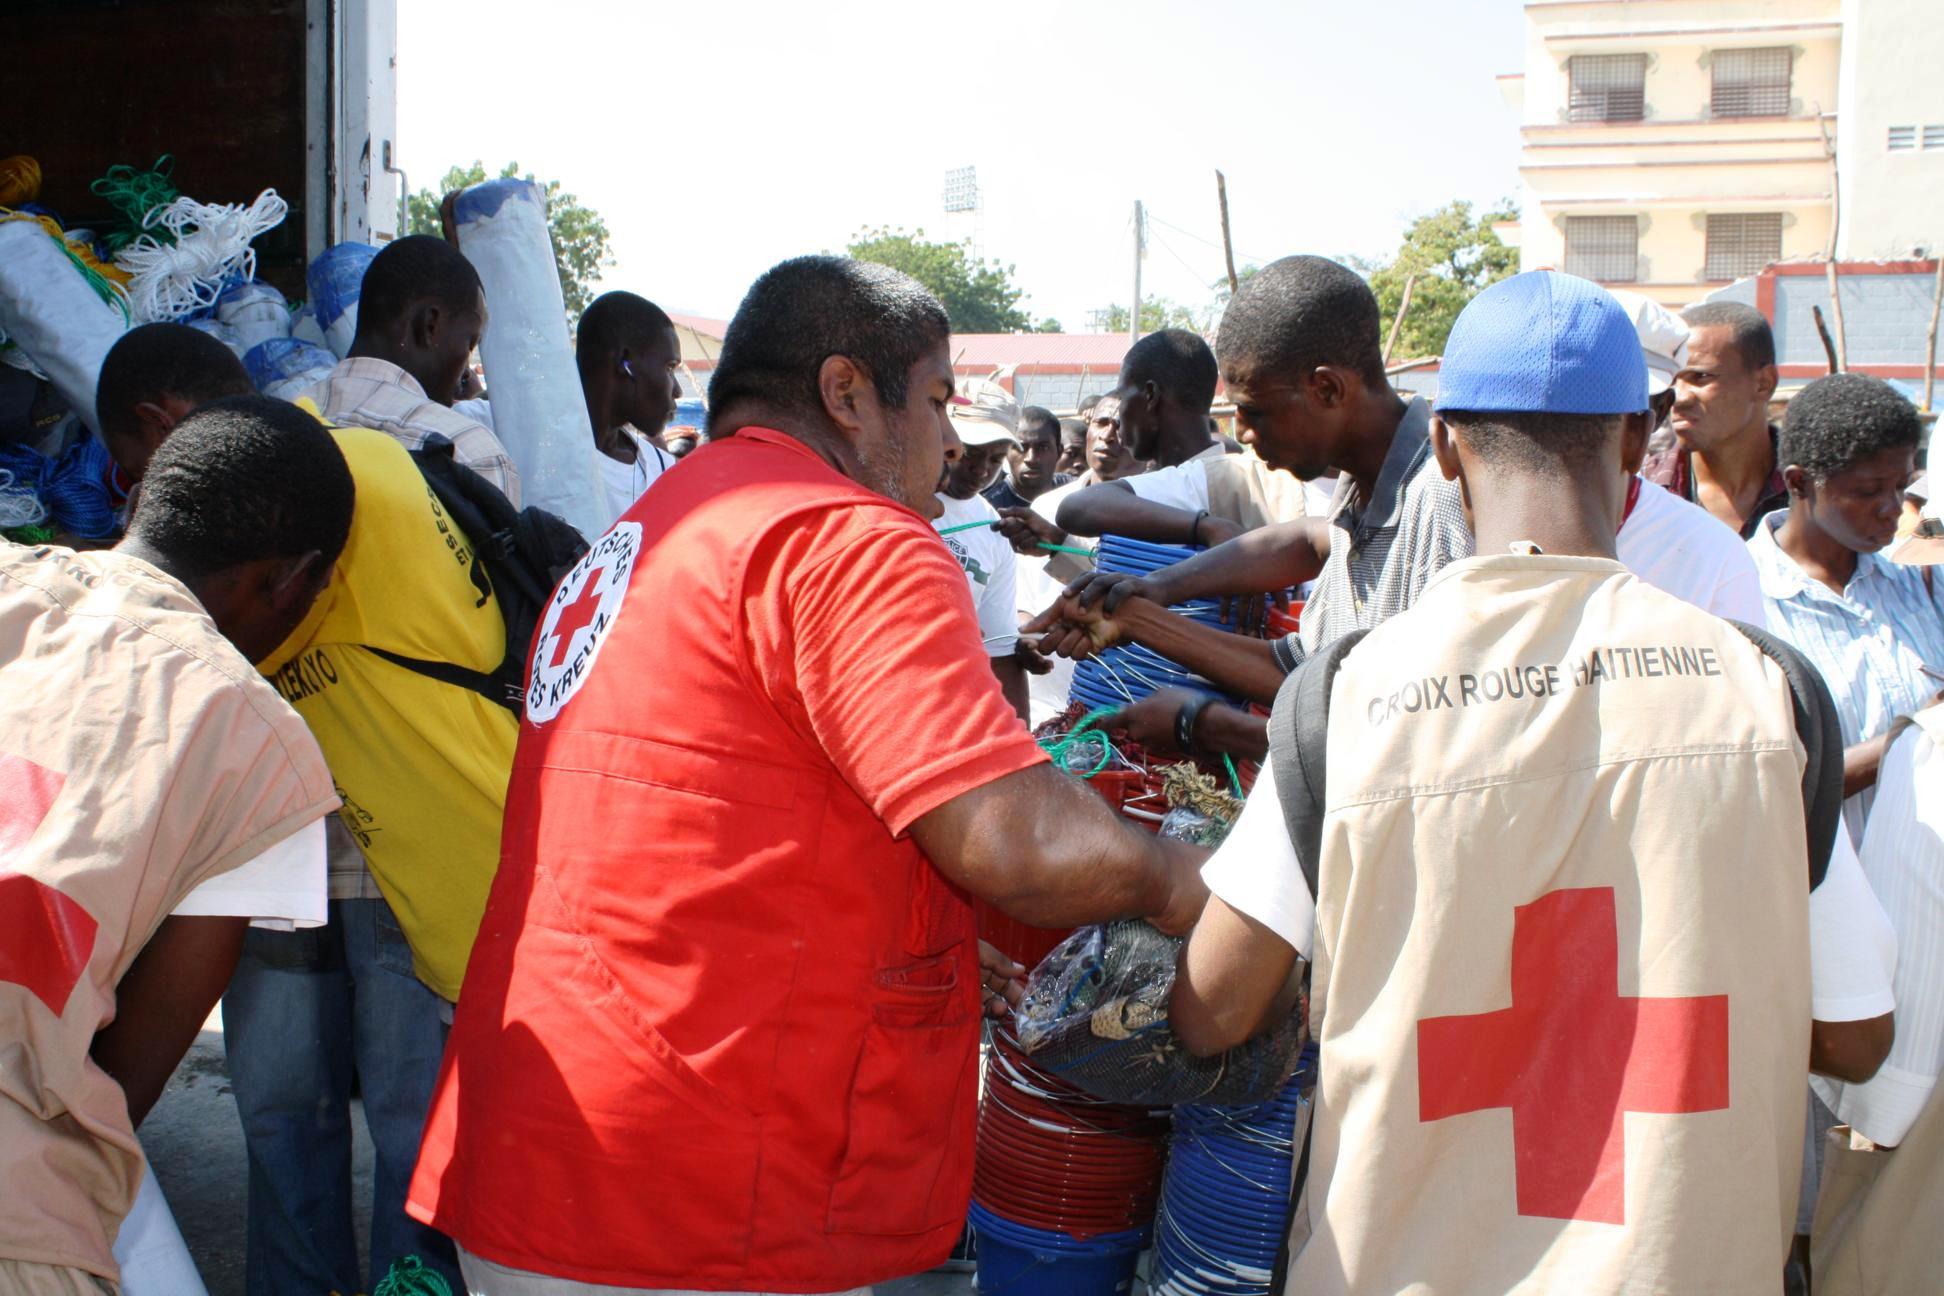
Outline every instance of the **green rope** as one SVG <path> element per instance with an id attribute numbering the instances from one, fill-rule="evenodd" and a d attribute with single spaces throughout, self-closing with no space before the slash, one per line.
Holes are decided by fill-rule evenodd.
<path id="1" fill-rule="evenodd" d="M 1093 728 L 1099 721 L 1117 712 L 1120 708 L 1109 706 L 1095 708 L 1082 717 L 1065 736 L 1052 740 L 1041 740 L 1040 744 L 1058 769 L 1084 779 L 1090 779 L 1105 768 L 1115 753 L 1105 733 Z M 1098 741 L 1102 749 L 1100 759 L 1091 769 L 1083 772 L 1074 769 L 1066 763 L 1066 754 L 1079 740 L 1089 737 Z"/>
<path id="2" fill-rule="evenodd" d="M 1244 796 L 1237 769 L 1230 755 L 1226 752 L 1222 754 L 1222 759 L 1230 780 L 1231 788 L 1235 797 L 1239 800 Z"/>
<path id="3" fill-rule="evenodd" d="M 939 529 L 937 533 L 941 536 L 983 527 L 989 528 L 996 527 L 997 523 L 986 521 L 976 521 L 971 523 L 958 524 L 950 527 Z"/>
<path id="4" fill-rule="evenodd" d="M 150 171 L 139 172 L 129 165 L 113 165 L 104 176 L 91 183 L 91 191 L 104 200 L 118 215 L 122 225 L 103 234 L 103 242 L 112 256 L 146 232 L 165 245 L 174 245 L 176 236 L 165 228 L 147 229 L 144 223 L 150 211 L 175 201 L 180 195 L 171 179 L 173 157 L 164 154 Z"/>
<path id="5" fill-rule="evenodd" d="M 1081 548 L 1043 542 L 1038 542 L 1038 548 L 1053 552 L 1072 554 L 1084 557 L 1093 557 L 1093 551 Z"/>
<path id="6" fill-rule="evenodd" d="M 450 1287 L 444 1278 L 435 1271 L 428 1269 L 416 1255 L 408 1255 L 395 1262 L 387 1275 L 373 1290 L 372 1296 L 453 1296 Z"/>

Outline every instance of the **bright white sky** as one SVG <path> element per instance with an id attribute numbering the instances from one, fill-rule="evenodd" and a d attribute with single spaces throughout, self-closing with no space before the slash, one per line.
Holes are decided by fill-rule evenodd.
<path id="1" fill-rule="evenodd" d="M 398 152 L 415 188 L 476 157 L 494 171 L 508 159 L 564 185 L 607 219 L 617 263 L 603 284 L 637 291 L 671 310 L 727 318 L 756 274 L 791 254 L 839 250 L 860 226 L 899 225 L 938 237 L 970 233 L 941 212 L 943 171 L 975 164 L 985 203 L 980 239 L 984 256 L 1014 264 L 1030 310 L 1081 332 L 1088 311 L 1130 297 L 1132 201 L 1144 199 L 1153 219 L 1143 290 L 1200 308 L 1222 270 L 1213 170 L 1226 171 L 1238 264 L 1294 253 L 1387 255 L 1410 219 L 1455 197 L 1486 203 L 1517 193 L 1517 123 L 1492 78 L 1521 64 L 1522 12 L 1515 0 L 1454 4 L 1447 0 L 978 0 L 974 3 L 706 0 L 684 4 L 594 3 L 588 0 L 400 0 Z"/>

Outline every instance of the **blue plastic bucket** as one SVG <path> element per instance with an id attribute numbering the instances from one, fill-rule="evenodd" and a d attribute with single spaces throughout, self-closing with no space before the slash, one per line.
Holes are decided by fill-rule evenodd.
<path id="1" fill-rule="evenodd" d="M 977 1285 L 981 1296 L 1118 1296 L 1131 1290 L 1136 1261 L 1147 1240 L 1147 1230 L 1107 1234 L 1084 1240 L 1008 1222 L 974 1203 L 968 1217 L 977 1236 Z"/>

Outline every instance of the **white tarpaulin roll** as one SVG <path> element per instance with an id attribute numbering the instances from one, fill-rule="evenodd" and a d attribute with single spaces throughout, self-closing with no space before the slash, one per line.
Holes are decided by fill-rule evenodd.
<path id="1" fill-rule="evenodd" d="M 37 221 L 0 221 L 0 329 L 46 374 L 59 394 L 90 429 L 99 432 L 96 410 L 96 388 L 100 369 L 107 352 L 129 327 L 121 309 L 103 300 L 77 269 L 73 261 Z"/>
<path id="2" fill-rule="evenodd" d="M 519 470 L 524 503 L 559 514 L 591 540 L 604 532 L 606 513 L 592 433 L 566 324 L 565 310 L 548 229 L 544 190 L 534 182 L 503 178 L 472 186 L 458 195 L 454 210 L 459 246 L 481 276 L 490 316 L 480 349 L 497 434 Z"/>

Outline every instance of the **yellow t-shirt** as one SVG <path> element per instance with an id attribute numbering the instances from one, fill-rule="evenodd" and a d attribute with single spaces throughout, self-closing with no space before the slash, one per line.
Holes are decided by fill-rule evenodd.
<path id="1" fill-rule="evenodd" d="M 471 544 L 444 513 L 407 451 L 385 433 L 359 428 L 332 429 L 354 479 L 356 501 L 350 535 L 329 587 L 297 630 L 260 667 L 309 725 L 322 749 L 344 803 L 340 813 L 409 941 L 418 977 L 443 997 L 455 1002 L 498 861 L 505 791 L 518 729 L 514 713 L 465 688 L 435 680 L 381 658 L 371 648 L 491 673 L 505 653 L 505 629 L 496 600 L 482 595 L 470 577 Z"/>

